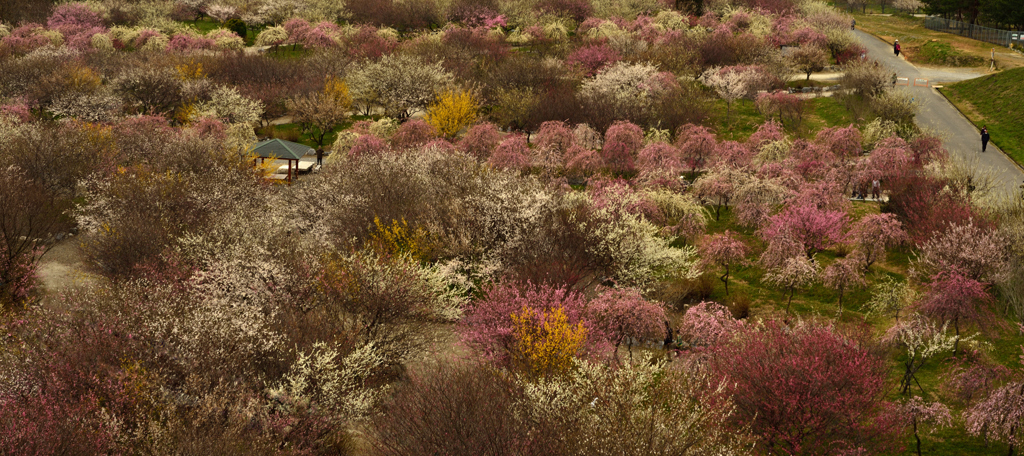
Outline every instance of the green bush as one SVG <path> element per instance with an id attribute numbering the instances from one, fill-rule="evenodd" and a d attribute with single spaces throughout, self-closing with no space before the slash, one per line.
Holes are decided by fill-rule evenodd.
<path id="1" fill-rule="evenodd" d="M 984 64 L 984 58 L 964 54 L 947 43 L 935 41 L 932 41 L 925 44 L 921 47 L 921 54 L 928 63 L 939 65 L 967 67 L 974 66 L 978 66 Z"/>
<path id="2" fill-rule="evenodd" d="M 225 22 L 225 28 L 232 31 L 242 38 L 245 39 L 247 35 L 247 27 L 245 23 L 241 20 L 237 18 L 232 18 Z"/>

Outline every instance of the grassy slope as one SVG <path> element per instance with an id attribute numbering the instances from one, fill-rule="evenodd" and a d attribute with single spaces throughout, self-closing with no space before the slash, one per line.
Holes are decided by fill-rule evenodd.
<path id="1" fill-rule="evenodd" d="M 854 14 L 858 28 L 891 43 L 895 38 L 900 40 L 902 49 L 908 60 L 914 63 L 929 63 L 919 50 L 924 44 L 934 40 L 948 44 L 953 48 L 965 54 L 981 58 L 986 66 L 990 59 L 990 53 L 994 48 L 997 67 L 1004 69 L 1024 66 L 1024 60 L 1011 50 L 985 42 L 955 35 L 926 29 L 922 18 L 902 16 L 885 16 L 869 14 L 865 15 L 858 12 Z"/>
<path id="2" fill-rule="evenodd" d="M 1024 97 L 1024 67 L 979 78 L 948 85 L 939 91 L 945 95 L 979 128 L 983 125 L 987 126 L 993 142 L 1019 164 L 1024 164 L 1024 107 L 1020 104 Z"/>

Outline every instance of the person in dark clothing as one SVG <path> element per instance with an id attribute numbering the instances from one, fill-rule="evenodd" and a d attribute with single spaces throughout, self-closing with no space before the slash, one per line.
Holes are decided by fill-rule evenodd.
<path id="1" fill-rule="evenodd" d="M 901 47 L 898 40 L 899 39 L 895 40 L 893 48 L 894 48 L 894 55 L 898 57 L 901 51 Z"/>
<path id="2" fill-rule="evenodd" d="M 316 163 L 318 166 L 322 166 L 324 151 L 322 148 L 318 148 L 317 150 L 316 148 Z"/>
<path id="3" fill-rule="evenodd" d="M 987 147 L 987 143 L 989 142 L 990 137 L 986 127 L 983 126 L 981 132 L 982 148 L 982 152 L 985 152 Z"/>
<path id="4" fill-rule="evenodd" d="M 851 30 L 855 30 L 856 19 L 852 19 L 851 22 Z"/>

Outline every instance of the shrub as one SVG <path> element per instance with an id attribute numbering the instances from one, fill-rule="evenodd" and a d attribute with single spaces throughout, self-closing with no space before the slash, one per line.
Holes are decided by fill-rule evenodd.
<path id="1" fill-rule="evenodd" d="M 512 314 L 514 346 L 511 352 L 511 363 L 517 371 L 522 372 L 530 378 L 546 377 L 565 374 L 573 366 L 576 356 L 581 354 L 587 335 L 587 330 L 580 321 L 571 325 L 561 306 L 549 311 L 540 310 L 535 311 L 525 305 L 521 312 Z"/>
<path id="2" fill-rule="evenodd" d="M 513 135 L 504 139 L 494 150 L 487 162 L 492 166 L 499 169 L 524 170 L 528 168 L 530 164 L 529 155 L 529 149 L 525 135 Z"/>
<path id="3" fill-rule="evenodd" d="M 459 328 L 462 340 L 471 347 L 479 351 L 487 359 L 504 366 L 514 360 L 524 331 L 534 331 L 542 329 L 547 318 L 556 317 L 572 331 L 561 333 L 564 337 L 580 332 L 586 336 L 580 339 L 579 353 L 600 354 L 605 348 L 605 335 L 586 318 L 587 301 L 581 293 L 548 285 L 502 283 L 489 286 L 481 298 L 471 303 L 465 317 L 460 323 Z M 529 318 L 540 325 L 526 325 L 522 318 Z M 560 316 L 553 314 L 558 309 Z"/>
<path id="4" fill-rule="evenodd" d="M 357 138 L 348 153 L 350 157 L 358 158 L 363 157 L 371 157 L 382 153 L 389 149 L 388 148 L 387 144 L 379 138 L 373 135 L 362 135 Z"/>
<path id="5" fill-rule="evenodd" d="M 732 295 L 732 296 L 728 303 L 728 308 L 734 319 L 745 319 L 749 317 L 750 313 L 750 308 L 752 301 L 748 295 L 740 293 Z"/>
<path id="6" fill-rule="evenodd" d="M 588 305 L 587 313 L 597 328 L 609 337 L 617 349 L 624 342 L 630 350 L 632 357 L 632 346 L 655 340 L 662 340 L 665 334 L 666 317 L 664 309 L 660 303 L 646 300 L 637 291 L 628 289 L 606 289 Z"/>
<path id="7" fill-rule="evenodd" d="M 227 20 L 224 24 L 224 28 L 233 32 L 239 37 L 243 39 L 247 38 L 247 27 L 245 22 L 240 19 L 236 18 L 232 18 Z"/>
<path id="8" fill-rule="evenodd" d="M 395 132 L 391 139 L 392 145 L 397 148 L 412 148 L 422 146 L 437 136 L 437 131 L 434 126 L 420 119 L 411 119 L 402 124 Z"/>
<path id="9" fill-rule="evenodd" d="M 627 173 L 635 171 L 636 156 L 642 146 L 643 132 L 641 128 L 634 124 L 627 122 L 616 122 L 606 132 L 604 144 L 600 153 L 606 166 L 614 172 Z"/>
<path id="10" fill-rule="evenodd" d="M 567 17 L 578 23 L 582 22 L 587 18 L 593 15 L 594 9 L 590 1 L 586 0 L 542 0 L 535 5 L 539 11 Z"/>
<path id="11" fill-rule="evenodd" d="M 468 91 L 447 90 L 438 95 L 434 103 L 427 107 L 426 120 L 431 126 L 444 137 L 453 138 L 463 129 L 476 121 L 479 104 L 473 95 Z"/>
<path id="12" fill-rule="evenodd" d="M 373 419 L 373 446 L 380 454 L 392 456 L 408 456 L 425 453 L 469 456 L 484 455 L 493 456 L 527 454 L 528 441 L 520 438 L 529 431 L 524 422 L 512 413 L 520 390 L 509 377 L 496 374 L 486 367 L 470 364 L 444 363 L 427 367 L 412 374 L 409 383 L 398 389 L 393 397 Z"/>
<path id="13" fill-rule="evenodd" d="M 577 67 L 583 70 L 585 76 L 589 77 L 593 76 L 607 66 L 618 62 L 621 58 L 618 52 L 608 46 L 607 44 L 601 43 L 578 48 L 567 57 L 566 62 L 568 65 Z"/>
<path id="14" fill-rule="evenodd" d="M 501 140 L 501 134 L 495 125 L 488 122 L 484 122 L 470 127 L 466 134 L 458 143 L 460 150 L 480 160 L 487 160 L 494 149 L 498 145 Z"/>

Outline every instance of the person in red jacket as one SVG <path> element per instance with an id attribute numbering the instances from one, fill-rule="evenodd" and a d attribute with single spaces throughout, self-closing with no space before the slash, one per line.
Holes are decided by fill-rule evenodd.
<path id="1" fill-rule="evenodd" d="M 899 43 L 898 38 L 894 43 L 894 54 L 898 57 L 901 51 L 901 47 Z"/>

